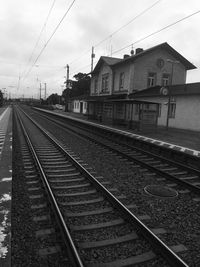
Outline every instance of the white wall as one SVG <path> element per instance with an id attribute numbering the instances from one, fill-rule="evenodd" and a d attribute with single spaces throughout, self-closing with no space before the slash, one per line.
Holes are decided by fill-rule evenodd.
<path id="1" fill-rule="evenodd" d="M 174 120 L 170 119 L 170 125 L 171 127 L 187 129 L 200 131 L 200 95 L 193 95 L 189 96 L 181 96 L 177 97 L 176 112 L 176 119 Z"/>
<path id="2" fill-rule="evenodd" d="M 72 111 L 75 113 L 80 113 L 81 104 L 82 102 L 83 107 L 82 114 L 86 114 L 87 112 L 87 102 L 83 100 L 73 100 L 72 107 Z"/>
<path id="3" fill-rule="evenodd" d="M 200 131 L 200 95 L 181 95 L 179 96 L 175 96 L 176 102 L 176 107 L 175 118 L 169 118 L 169 127 L 173 127 L 175 128 L 192 130 L 196 131 Z M 160 96 L 162 97 L 148 97 L 136 98 L 139 100 L 143 100 L 150 101 L 158 103 L 161 103 L 161 115 L 158 119 L 158 125 L 161 126 L 166 126 L 167 115 L 168 105 L 165 104 L 168 102 L 168 97 Z"/>

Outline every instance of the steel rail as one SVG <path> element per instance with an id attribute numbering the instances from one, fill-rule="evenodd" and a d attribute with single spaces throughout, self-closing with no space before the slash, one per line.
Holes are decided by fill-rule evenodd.
<path id="1" fill-rule="evenodd" d="M 59 116 L 61 118 L 69 121 L 76 122 L 86 125 L 89 125 L 95 129 L 96 128 L 103 131 L 109 132 L 112 134 L 114 134 L 124 138 L 129 139 L 132 141 L 134 140 L 135 141 L 156 147 L 157 148 L 159 148 L 163 150 L 171 151 L 175 153 L 183 156 L 183 155 L 196 160 L 199 160 L 200 158 L 199 156 L 197 156 L 189 154 L 185 154 L 184 152 L 171 149 L 170 150 L 166 147 L 162 147 L 152 143 L 150 143 L 142 139 L 137 139 L 132 136 L 136 135 L 134 136 L 140 136 L 140 135 L 129 132 L 128 135 L 126 131 L 114 128 L 109 128 L 111 127 L 102 124 L 94 123 L 96 122 L 87 121 L 87 122 L 81 119 L 77 118 L 73 118 L 69 116 L 64 115 L 46 111 L 46 110 L 38 108 L 33 108 L 40 112 L 52 115 L 52 116 L 57 117 Z"/>
<path id="2" fill-rule="evenodd" d="M 184 180 L 182 180 L 177 177 L 159 169 L 150 165 L 151 164 L 146 163 L 131 155 L 127 155 L 127 154 L 119 150 L 99 141 L 92 138 L 85 134 L 79 133 L 71 129 L 69 130 L 72 131 L 81 136 L 83 136 L 89 140 L 101 145 L 108 149 L 119 153 L 124 157 L 131 161 L 134 161 L 139 164 L 146 168 L 150 169 L 151 171 L 155 172 L 160 175 L 183 186 L 185 186 L 191 190 L 198 194 L 200 194 L 200 187 L 194 185 Z M 115 141 L 114 141 L 110 138 L 107 137 L 108 141 L 110 139 L 111 142 L 117 142 L 115 143 L 119 145 L 126 146 L 128 150 L 129 149 L 134 149 L 140 152 L 156 158 L 167 162 L 173 164 L 173 166 L 179 165 L 177 166 L 181 167 L 185 168 L 184 169 L 188 171 L 188 170 L 197 174 L 200 175 L 200 171 L 196 169 L 182 165 L 182 164 L 175 162 L 172 161 L 164 157 L 161 157 L 151 152 L 145 151 L 139 148 Z M 61 123 L 59 122 L 54 122 L 59 125 Z M 60 126 L 62 126 L 66 128 L 65 124 Z M 82 129 L 82 127 L 78 126 L 78 127 Z M 99 135 L 103 138 L 104 136 Z M 52 119 L 47 118 L 50 120 Z"/>
<path id="3" fill-rule="evenodd" d="M 151 164 L 146 163 L 141 160 L 140 161 L 137 157 L 130 155 L 128 155 L 125 153 L 112 147 L 109 145 L 104 144 L 95 140 L 95 143 L 96 142 L 100 143 L 103 146 L 113 151 L 113 152 L 117 152 L 121 154 L 124 157 L 131 161 L 134 161 L 144 167 L 147 168 L 152 171 L 172 181 L 176 182 L 181 185 L 184 186 L 185 186 L 194 192 L 198 194 L 200 194 L 200 187 L 194 185 L 184 180 L 182 180 L 175 176 L 150 165 Z M 91 138 L 91 142 L 93 140 L 94 142 L 94 139 Z M 91 137 L 87 137 L 88 139 Z"/>
<path id="4" fill-rule="evenodd" d="M 175 165 L 186 170 L 193 172 L 199 175 L 200 175 L 200 170 L 197 169 L 193 167 L 189 166 L 187 166 L 179 162 L 171 160 L 163 156 L 158 155 L 152 152 L 147 151 L 141 148 L 137 147 L 133 145 L 129 145 L 125 143 L 120 143 L 119 141 L 115 141 L 116 143 L 118 142 L 118 144 L 124 146 L 128 148 L 126 149 L 132 149 L 137 150 L 137 151 L 153 157 L 157 159 L 159 159 L 167 162 L 173 165 Z M 173 153 L 173 150 L 169 149 L 167 150 Z M 113 142 L 113 140 L 109 137 L 106 138 L 109 139 Z M 150 145 L 149 143 L 148 145 Z M 155 145 L 154 143 L 153 145 Z M 160 148 L 159 146 L 158 148 Z M 166 147 L 165 149 L 167 149 Z"/>
<path id="5" fill-rule="evenodd" d="M 56 200 L 47 179 L 45 172 L 44 172 L 41 164 L 33 145 L 25 128 L 18 112 L 17 111 L 17 116 L 23 131 L 25 138 L 36 163 L 42 178 L 42 180 L 52 207 L 55 213 L 57 221 L 61 230 L 61 232 L 63 236 L 63 240 L 67 249 L 69 258 L 70 258 L 70 261 L 74 267 L 84 267 L 73 241 L 68 228 L 65 222 L 62 214 L 59 208 Z"/>
<path id="6" fill-rule="evenodd" d="M 84 174 L 94 185 L 98 187 L 98 188 L 105 197 L 109 199 L 109 200 L 124 216 L 129 223 L 133 223 L 133 224 L 140 232 L 144 237 L 144 238 L 148 240 L 154 249 L 159 252 L 168 263 L 173 266 L 180 267 L 190 267 L 175 253 L 158 237 L 144 224 L 128 209 L 114 196 L 92 175 L 76 160 L 69 154 L 65 148 L 63 148 L 61 144 L 50 134 L 34 120 L 27 114 L 22 110 L 25 115 L 37 126 L 39 130 L 55 144 L 59 149 L 65 155 L 73 162 L 82 174 Z"/>
<path id="7" fill-rule="evenodd" d="M 129 145 L 124 143 L 120 143 L 119 141 L 114 141 L 117 142 L 119 143 L 117 144 L 123 145 L 130 149 L 134 149 L 142 153 L 144 153 L 150 156 L 152 156 L 158 159 L 166 161 L 171 164 L 176 165 L 181 168 L 188 170 L 197 174 L 200 175 L 200 170 L 190 166 L 187 166 L 177 161 L 170 160 L 169 158 L 162 156 L 156 154 L 152 152 L 146 151 L 143 149 L 133 145 Z M 42 114 L 41 116 L 42 116 L 53 122 L 62 126 L 65 128 L 68 128 L 66 127 L 68 126 L 63 123 L 55 120 L 51 118 L 47 115 Z M 112 135 L 113 133 L 115 134 L 120 135 L 120 133 L 113 131 L 115 132 L 113 132 L 109 129 L 105 128 L 103 128 L 103 131 L 109 131 Z M 80 123 L 84 125 L 82 128 L 80 125 L 79 125 L 74 126 L 83 130 L 87 130 L 84 126 L 86 125 L 82 122 Z M 164 149 L 165 149 L 173 153 L 173 150 L 165 147 Z M 105 138 L 105 136 L 101 135 L 98 130 L 97 133 L 100 136 Z M 110 137 L 106 137 L 109 141 L 109 138 L 113 143 L 113 141 Z M 87 135 L 86 135 L 78 133 L 76 134 L 82 135 L 87 137 Z M 148 145 L 150 145 L 155 146 L 155 144 L 148 143 Z M 125 138 L 129 138 L 129 139 L 131 138 L 127 136 L 123 136 Z M 91 126 L 95 129 L 95 126 L 92 124 Z M 178 152 L 183 153 L 179 151 L 174 151 L 176 153 Z M 143 141 L 144 143 L 144 140 L 136 140 L 139 141 Z M 79 122 L 81 121 L 76 121 L 76 123 Z M 160 148 L 160 146 L 158 146 L 156 147 Z M 190 157 L 193 155 L 189 155 Z M 69 129 L 72 131 L 74 130 Z M 97 127 L 96 128 L 97 130 Z"/>

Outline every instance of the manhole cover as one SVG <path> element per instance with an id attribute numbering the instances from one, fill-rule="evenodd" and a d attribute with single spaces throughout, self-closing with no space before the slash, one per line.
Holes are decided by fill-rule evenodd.
<path id="1" fill-rule="evenodd" d="M 149 185 L 144 188 L 144 190 L 145 192 L 151 195 L 155 196 L 168 198 L 175 197 L 179 194 L 178 193 L 177 191 L 166 186 L 154 185 Z"/>

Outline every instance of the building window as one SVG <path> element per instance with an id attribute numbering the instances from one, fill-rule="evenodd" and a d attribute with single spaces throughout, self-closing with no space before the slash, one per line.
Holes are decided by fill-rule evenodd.
<path id="1" fill-rule="evenodd" d="M 176 104 L 177 103 L 170 103 L 169 110 L 169 118 L 175 118 Z"/>
<path id="2" fill-rule="evenodd" d="M 107 73 L 108 74 L 103 74 L 102 77 L 102 92 L 108 92 L 109 78 L 109 74 Z"/>
<path id="3" fill-rule="evenodd" d="M 97 93 L 98 91 L 98 81 L 97 77 L 94 81 L 94 93 Z"/>
<path id="4" fill-rule="evenodd" d="M 148 74 L 147 87 L 151 87 L 156 85 L 156 73 L 151 72 Z"/>
<path id="5" fill-rule="evenodd" d="M 125 75 L 123 71 L 121 74 L 120 72 L 119 83 L 119 90 L 123 90 L 124 88 L 124 81 Z"/>
<path id="6" fill-rule="evenodd" d="M 162 77 L 162 86 L 166 86 L 169 85 L 170 79 L 170 74 L 164 73 Z"/>

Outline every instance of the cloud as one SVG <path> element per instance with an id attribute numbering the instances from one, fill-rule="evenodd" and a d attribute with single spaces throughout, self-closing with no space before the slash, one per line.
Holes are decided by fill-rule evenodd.
<path id="1" fill-rule="evenodd" d="M 88 0 L 86 1 L 76 1 L 74 5 L 47 46 L 36 64 L 40 67 L 33 67 L 29 75 L 25 81 L 21 82 L 21 92 L 29 86 L 31 92 L 35 94 L 38 90 L 38 84 L 36 84 L 36 78 L 38 75 L 42 82 L 48 82 L 48 91 L 56 90 L 60 91 L 60 86 L 63 82 L 66 69 L 62 68 L 67 64 L 70 64 L 70 76 L 80 71 L 85 72 L 90 71 L 91 51 L 91 47 L 95 46 L 96 62 L 101 55 L 107 55 L 142 38 L 155 31 L 199 9 L 199 0 L 194 0 L 191 2 L 179 0 L 174 0 L 172 4 L 165 0 L 160 1 L 157 5 L 125 27 L 104 42 L 97 46 L 95 45 L 106 38 L 154 3 L 150 0 L 137 0 L 133 1 L 127 0 L 102 0 L 100 1 Z M 1 75 L 0 86 L 4 87 L 13 83 L 17 84 L 19 73 L 29 69 L 49 38 L 70 4 L 70 0 L 60 0 L 56 2 L 33 58 L 29 65 L 26 65 L 31 54 L 52 3 L 52 1 L 46 0 L 20 0 L 16 1 L 10 0 L 6 0 L 1 7 L 0 12 L 0 26 L 1 38 L 0 61 L 1 62 L 0 69 Z M 167 42 L 186 58 L 192 62 L 198 67 L 200 66 L 197 56 L 199 52 L 200 41 L 199 30 L 200 14 L 198 14 L 134 45 L 134 49 L 138 47 L 149 48 L 163 42 Z M 199 69 L 188 75 L 188 81 L 192 81 L 197 79 L 199 73 Z M 126 53 L 130 52 L 131 46 L 112 56 L 122 57 Z"/>

